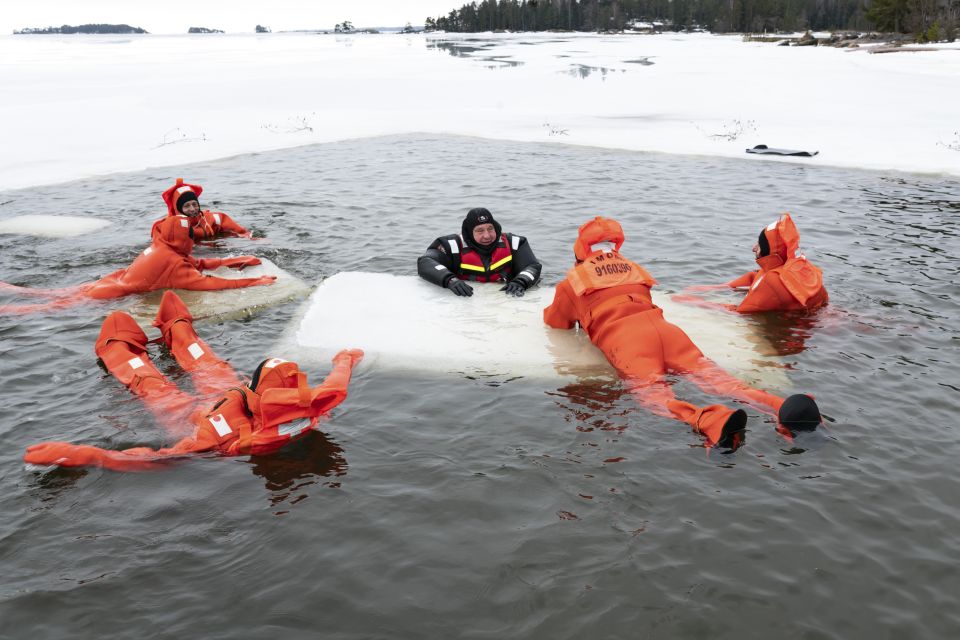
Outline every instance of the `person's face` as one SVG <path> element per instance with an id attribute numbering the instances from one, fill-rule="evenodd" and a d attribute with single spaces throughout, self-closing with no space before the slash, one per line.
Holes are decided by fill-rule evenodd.
<path id="1" fill-rule="evenodd" d="M 182 206 L 181 210 L 183 214 L 189 217 L 196 217 L 200 212 L 200 206 L 198 201 L 194 200 L 190 200 Z"/>
<path id="2" fill-rule="evenodd" d="M 496 233 L 494 225 L 490 223 L 477 225 L 473 230 L 473 238 L 475 242 L 481 245 L 488 245 L 492 243 L 496 240 Z"/>
<path id="3" fill-rule="evenodd" d="M 759 259 L 761 250 L 759 244 L 755 243 L 752 248 L 754 254 L 756 259 Z"/>

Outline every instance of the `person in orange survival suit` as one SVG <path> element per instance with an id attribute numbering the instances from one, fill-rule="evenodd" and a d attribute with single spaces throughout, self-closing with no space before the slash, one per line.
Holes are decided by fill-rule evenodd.
<path id="1" fill-rule="evenodd" d="M 162 197 L 168 208 L 168 216 L 184 215 L 190 219 L 195 241 L 211 240 L 220 237 L 238 237 L 251 238 L 253 234 L 225 213 L 201 209 L 199 198 L 203 191 L 203 186 L 185 183 L 182 178 L 177 178 L 175 184 L 162 193 Z M 164 219 L 160 219 L 153 224 L 151 231 L 151 236 L 155 234 Z"/>
<path id="2" fill-rule="evenodd" d="M 161 289 L 175 288 L 202 291 L 230 289 L 272 284 L 276 279 L 275 275 L 253 278 L 228 279 L 203 274 L 202 271 L 225 267 L 239 269 L 260 264 L 261 260 L 252 256 L 240 256 L 227 258 L 195 259 L 190 254 L 194 244 L 189 220 L 183 216 L 173 216 L 162 220 L 151 244 L 127 268 L 118 270 L 94 282 L 61 289 L 33 289 L 0 283 L 0 290 L 26 295 L 54 297 L 59 299 L 47 303 L 31 305 L 12 305 L 0 306 L 0 313 L 30 313 L 69 306 L 90 298 L 97 299 L 114 298 Z"/>
<path id="3" fill-rule="evenodd" d="M 577 321 L 621 375 L 631 383 L 631 391 L 646 408 L 658 415 L 676 418 L 689 424 L 706 438 L 710 445 L 735 446 L 741 441 L 747 418 L 743 409 L 731 409 L 719 404 L 702 407 L 678 400 L 664 378 L 667 373 L 684 374 L 706 391 L 728 395 L 751 404 L 766 412 L 777 412 L 780 426 L 790 431 L 815 429 L 822 419 L 814 399 L 799 393 L 786 399 L 748 386 L 705 357 L 683 330 L 664 319 L 662 310 L 653 304 L 650 291 L 656 280 L 641 266 L 621 256 L 619 250 L 625 240 L 620 224 L 613 219 L 597 217 L 581 226 L 574 247 L 576 263 L 556 289 L 553 302 L 544 311 L 544 322 L 554 328 L 571 329 Z"/>
<path id="4" fill-rule="evenodd" d="M 462 223 L 461 235 L 450 235 L 437 238 L 419 259 L 417 265 L 419 275 L 427 281 L 450 290 L 458 296 L 473 296 L 473 288 L 463 280 L 483 282 L 504 282 L 505 286 L 500 289 L 508 295 L 523 296 L 526 290 L 538 282 L 542 268 L 525 237 L 503 232 L 501 226 L 486 208 L 474 208 L 469 211 Z"/>
<path id="5" fill-rule="evenodd" d="M 180 390 L 153 365 L 146 350 L 147 337 L 133 319 L 124 312 L 115 311 L 105 319 L 95 347 L 96 354 L 111 373 L 141 399 L 160 420 L 171 436 L 183 438 L 170 447 L 155 449 L 140 447 L 118 451 L 61 442 L 47 442 L 27 447 L 24 459 L 26 463 L 67 467 L 98 466 L 121 471 L 138 471 L 160 468 L 171 459 L 208 452 L 224 455 L 263 455 L 271 453 L 315 429 L 320 417 L 345 400 L 353 368 L 363 357 L 361 350 L 342 350 L 333 357 L 333 370 L 319 386 L 307 386 L 306 376 L 295 363 L 278 358 L 269 358 L 260 363 L 248 384 L 242 385 L 231 366 L 217 357 L 206 343 L 195 333 L 190 312 L 174 292 L 166 291 L 154 323 L 160 329 L 163 341 L 182 368 L 190 374 L 198 396 L 192 396 Z"/>
<path id="6" fill-rule="evenodd" d="M 785 213 L 761 231 L 757 242 L 752 248 L 759 268 L 722 285 L 704 285 L 689 287 L 682 293 L 672 297 L 674 301 L 747 314 L 768 311 L 812 310 L 826 304 L 829 296 L 823 285 L 822 271 L 807 260 L 803 254 L 798 254 L 799 242 L 799 233 L 789 214 Z M 690 292 L 728 288 L 748 288 L 747 294 L 738 305 L 716 303 L 704 300 Z"/>

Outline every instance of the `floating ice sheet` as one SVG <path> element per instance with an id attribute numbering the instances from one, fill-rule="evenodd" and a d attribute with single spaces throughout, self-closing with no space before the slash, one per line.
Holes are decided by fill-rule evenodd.
<path id="1" fill-rule="evenodd" d="M 365 366 L 439 372 L 501 379 L 514 377 L 549 378 L 568 376 L 616 375 L 604 357 L 583 332 L 552 329 L 543 324 L 542 311 L 553 300 L 553 288 L 541 286 L 530 290 L 521 299 L 504 295 L 497 284 L 474 284 L 474 296 L 462 299 L 415 276 L 354 272 L 341 272 L 321 282 L 274 351 L 302 362 L 324 362 L 341 348 L 362 348 L 366 353 Z M 789 386 L 778 358 L 763 355 L 762 340 L 743 318 L 671 303 L 665 294 L 655 293 L 654 299 L 670 321 L 681 326 L 709 357 L 746 381 L 777 391 Z"/>
<path id="2" fill-rule="evenodd" d="M 111 223 L 107 220 L 93 218 L 66 216 L 40 215 L 24 215 L 11 218 L 0 220 L 0 234 L 13 234 L 57 238 L 78 236 L 96 231 Z"/>
<path id="3" fill-rule="evenodd" d="M 271 285 L 213 291 L 200 291 L 176 290 L 177 294 L 182 298 L 196 320 L 232 318 L 251 314 L 260 309 L 277 305 L 291 300 L 305 297 L 309 292 L 310 288 L 306 283 L 280 268 L 269 260 L 261 258 L 263 264 L 253 267 L 248 267 L 240 271 L 234 269 L 222 268 L 205 273 L 228 279 L 259 277 L 265 275 L 275 275 L 278 279 Z M 155 316 L 163 294 L 162 290 L 149 293 L 141 297 L 128 311 L 142 325 L 149 326 Z"/>

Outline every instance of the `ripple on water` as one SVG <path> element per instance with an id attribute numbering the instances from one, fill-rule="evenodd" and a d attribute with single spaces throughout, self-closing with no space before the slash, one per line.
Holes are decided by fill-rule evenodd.
<path id="1" fill-rule="evenodd" d="M 255 241 L 227 240 L 204 250 L 262 254 L 308 282 L 347 269 L 412 273 L 417 256 L 434 237 L 459 230 L 461 216 L 474 205 L 490 208 L 507 230 L 528 236 L 553 285 L 569 266 L 576 226 L 597 213 L 620 217 L 627 233 L 626 253 L 646 265 L 665 289 L 726 280 L 753 267 L 749 250 L 760 228 L 785 208 L 793 212 L 808 254 L 824 271 L 832 305 L 811 316 L 754 319 L 787 366 L 794 389 L 814 393 L 831 421 L 824 430 L 786 442 L 752 409 L 745 446 L 731 455 L 705 451 L 687 426 L 643 412 L 616 379 L 547 383 L 520 378 L 495 385 L 457 375 L 416 376 L 361 369 L 346 401 L 315 436 L 269 459 L 190 459 L 156 474 L 24 470 L 19 456 L 29 443 L 58 439 L 112 447 L 169 444 L 151 416 L 95 364 L 92 346 L 109 304 L 91 304 L 48 316 L 0 318 L 0 364 L 6 401 L 0 409 L 3 578 L 0 617 L 22 636 L 140 636 L 147 625 L 161 635 L 231 637 L 277 632 L 297 638 L 320 630 L 332 637 L 735 637 L 763 635 L 783 638 L 951 637 L 960 625 L 951 597 L 960 590 L 956 475 L 958 390 L 957 224 L 960 190 L 952 179 L 433 136 L 399 136 L 321 145 L 3 193 L 3 216 L 19 213 L 89 215 L 127 222 L 122 232 L 57 240 L 0 236 L 0 280 L 49 287 L 77 284 L 126 265 L 146 242 L 150 222 L 164 213 L 158 194 L 178 175 L 204 185 L 210 200 L 264 237 Z M 254 318 L 201 325 L 201 335 L 240 371 L 249 373 L 297 311 L 292 304 L 266 310 Z M 696 403 L 716 401 L 687 383 L 676 388 Z M 168 356 L 156 354 L 163 371 L 178 373 Z"/>

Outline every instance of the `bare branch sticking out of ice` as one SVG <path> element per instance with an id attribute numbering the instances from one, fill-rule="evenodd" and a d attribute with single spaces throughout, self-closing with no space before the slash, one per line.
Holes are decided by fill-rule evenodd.
<path id="1" fill-rule="evenodd" d="M 954 131 L 954 139 L 948 142 L 939 141 L 937 144 L 951 150 L 960 152 L 960 131 Z"/>
<path id="2" fill-rule="evenodd" d="M 171 145 L 188 142 L 206 142 L 207 140 L 205 133 L 201 132 L 199 136 L 191 136 L 178 127 L 164 133 L 161 143 L 153 148 L 159 148 Z"/>
<path id="3" fill-rule="evenodd" d="M 548 131 L 548 135 L 551 136 L 568 135 L 569 131 L 568 129 L 559 127 L 548 122 L 545 122 L 542 126 Z"/>
<path id="4" fill-rule="evenodd" d="M 696 128 L 707 137 L 716 140 L 736 141 L 740 136 L 746 133 L 757 133 L 757 127 L 755 121 L 751 120 L 742 121 L 737 119 L 727 122 L 723 122 L 721 132 L 711 133 L 706 131 L 696 123 L 693 123 Z"/>
<path id="5" fill-rule="evenodd" d="M 294 116 L 289 118 L 284 122 L 280 124 L 269 123 L 261 126 L 261 128 L 271 133 L 278 134 L 286 134 L 306 132 L 311 133 L 315 131 L 311 121 L 316 117 L 316 111 L 307 116 Z"/>

